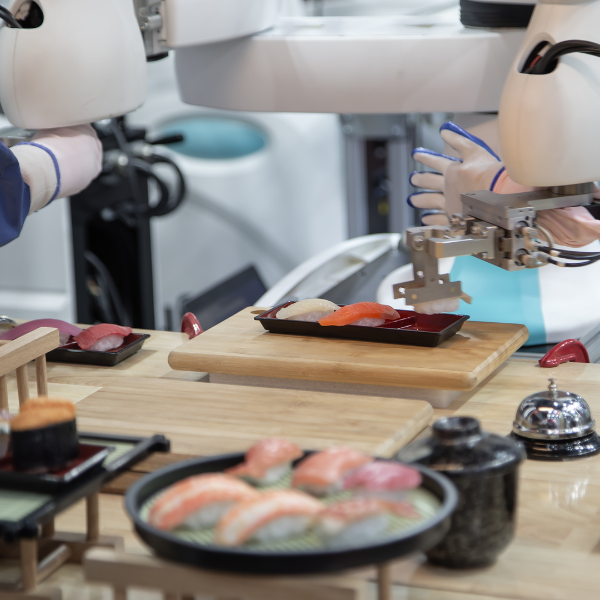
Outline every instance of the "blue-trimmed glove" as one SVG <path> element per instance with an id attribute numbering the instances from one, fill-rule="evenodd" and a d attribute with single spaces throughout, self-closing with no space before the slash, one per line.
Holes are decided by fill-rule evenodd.
<path id="1" fill-rule="evenodd" d="M 515 191 L 528 191 L 532 189 L 514 183 L 508 178 L 503 164 L 499 156 L 481 139 L 470 134 L 452 122 L 445 122 L 440 129 L 440 133 L 445 142 L 457 151 L 459 158 L 445 155 L 423 148 L 418 148 L 413 151 L 413 158 L 434 171 L 415 172 L 410 175 L 410 184 L 423 190 L 411 194 L 406 202 L 416 208 L 436 211 L 422 216 L 423 224 L 430 225 L 440 224 L 445 225 L 449 223 L 448 216 L 462 211 L 461 194 L 481 190 L 491 190 L 501 193 L 509 193 Z M 516 189 L 505 189 L 511 187 L 516 186 Z"/>

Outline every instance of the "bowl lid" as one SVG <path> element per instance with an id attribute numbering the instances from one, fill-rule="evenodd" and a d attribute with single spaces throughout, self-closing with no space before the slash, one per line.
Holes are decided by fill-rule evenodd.
<path id="1" fill-rule="evenodd" d="M 582 397 L 575 393 L 558 390 L 555 378 L 551 378 L 548 390 L 533 394 L 525 398 L 518 407 L 513 426 L 513 432 L 520 436 L 533 439 L 558 440 L 563 439 L 578 438 L 593 432 L 595 424 L 588 404 Z"/>

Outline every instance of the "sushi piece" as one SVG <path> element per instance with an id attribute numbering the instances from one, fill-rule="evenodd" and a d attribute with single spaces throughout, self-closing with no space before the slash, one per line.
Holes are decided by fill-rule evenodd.
<path id="1" fill-rule="evenodd" d="M 259 498 L 238 504 L 225 514 L 219 523 L 215 532 L 215 542 L 220 545 L 232 547 L 253 541 L 266 543 L 277 541 L 304 534 L 312 527 L 319 512 L 323 510 L 324 506 L 321 502 L 301 492 L 290 490 L 281 490 L 262 494 Z"/>
<path id="2" fill-rule="evenodd" d="M 246 479 L 255 484 L 262 485 L 274 484 L 290 472 L 292 461 L 301 457 L 304 453 L 298 446 L 286 440 L 274 438 L 260 441 L 251 447 L 247 452 L 243 463 L 227 470 L 228 474 Z"/>
<path id="3" fill-rule="evenodd" d="M 315 530 L 317 534 L 327 543 L 336 546 L 349 546 L 365 544 L 383 536 L 391 523 L 389 511 L 384 504 L 376 500 L 367 498 L 360 498 L 337 503 L 329 506 L 323 511 L 319 515 Z"/>
<path id="4" fill-rule="evenodd" d="M 260 493 L 246 483 L 227 475 L 210 473 L 189 477 L 171 486 L 153 505 L 149 514 L 149 523 L 160 530 L 169 530 L 185 525 L 193 529 L 201 529 L 215 526 L 220 519 L 234 504 L 255 499 Z"/>
<path id="5" fill-rule="evenodd" d="M 0 315 L 0 332 L 4 332 L 12 329 L 16 327 L 17 323 L 12 319 L 11 318 L 4 315 Z M 0 339 L 4 339 L 1 336 L 0 334 Z"/>
<path id="6" fill-rule="evenodd" d="M 0 340 L 14 340 L 41 327 L 47 327 L 59 329 L 60 345 L 64 345 L 69 342 L 71 337 L 80 334 L 83 330 L 71 324 L 61 320 L 53 319 L 37 319 L 19 325 L 1 333 Z"/>
<path id="7" fill-rule="evenodd" d="M 360 467 L 373 461 L 373 458 L 351 448 L 345 447 L 334 447 L 324 451 L 313 454 L 299 464 L 293 473 L 292 487 L 301 489 L 318 496 L 328 495 L 341 490 L 344 477 Z"/>
<path id="8" fill-rule="evenodd" d="M 422 479 L 420 472 L 413 468 L 396 462 L 380 461 L 375 461 L 360 468 L 345 478 L 343 484 L 343 489 L 355 492 L 360 495 L 383 500 L 400 502 L 406 500 L 406 491 L 420 486 Z"/>
<path id="9" fill-rule="evenodd" d="M 98 351 L 102 352 L 111 350 L 117 348 L 123 344 L 123 339 L 132 333 L 132 328 L 111 324 L 98 324 L 90 327 L 74 337 L 75 342 L 84 350 Z"/>
<path id="10" fill-rule="evenodd" d="M 316 322 L 325 317 L 340 309 L 340 307 L 334 303 L 327 300 L 319 299 L 308 299 L 297 302 L 279 310 L 275 316 L 279 319 L 290 319 L 299 321 Z"/>
<path id="11" fill-rule="evenodd" d="M 396 320 L 400 318 L 399 313 L 389 306 L 380 304 L 373 302 L 363 302 L 344 306 L 339 310 L 319 320 L 319 324 L 323 326 L 342 326 L 347 325 L 370 326 L 379 326 L 389 320 Z"/>
<path id="12" fill-rule="evenodd" d="M 79 444 L 77 433 L 75 406 L 69 400 L 59 399 L 46 399 L 41 398 L 27 401 L 21 408 L 21 412 L 11 420 L 11 448 L 13 469 L 21 471 L 43 472 L 61 470 L 79 455 Z"/>

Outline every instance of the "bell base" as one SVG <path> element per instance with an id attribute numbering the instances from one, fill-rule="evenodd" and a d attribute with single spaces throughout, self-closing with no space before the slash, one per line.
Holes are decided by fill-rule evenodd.
<path id="1" fill-rule="evenodd" d="M 523 437 L 512 432 L 508 436 L 524 445 L 527 454 L 527 458 L 533 460 L 569 460 L 594 455 L 600 452 L 600 436 L 595 432 L 579 438 L 560 440 L 537 440 Z"/>

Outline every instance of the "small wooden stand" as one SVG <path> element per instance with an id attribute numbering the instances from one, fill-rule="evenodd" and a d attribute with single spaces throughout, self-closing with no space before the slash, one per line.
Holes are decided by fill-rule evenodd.
<path id="1" fill-rule="evenodd" d="M 41 537 L 21 538 L 17 544 L 0 543 L 0 560 L 18 560 L 20 567 L 20 577 L 14 583 L 0 585 L 0 598 L 10 600 L 22 598 L 60 600 L 62 594 L 60 590 L 51 588 L 45 589 L 38 588 L 38 584 L 47 578 L 66 562 L 81 563 L 84 553 L 93 546 L 101 546 L 115 549 L 124 547 L 122 537 L 99 536 L 99 517 L 98 492 L 86 497 L 86 534 L 60 533 L 55 532 L 53 520 L 41 525 Z M 60 343 L 58 330 L 51 328 L 40 328 L 13 341 L 0 343 L 0 410 L 9 411 L 6 376 L 12 371 L 16 371 L 19 402 L 20 407 L 29 397 L 27 366 L 29 362 L 35 361 L 37 392 L 39 396 L 48 396 L 48 388 L 46 366 L 46 353 L 58 347 Z"/>
<path id="2" fill-rule="evenodd" d="M 62 591 L 52 588 L 38 589 L 39 584 L 51 575 L 66 562 L 81 563 L 85 552 L 93 547 L 110 548 L 114 550 L 123 550 L 123 539 L 119 537 L 99 535 L 98 493 L 94 493 L 86 499 L 86 513 L 87 530 L 85 534 L 80 534 L 54 531 L 54 520 L 41 526 L 41 538 L 23 538 L 16 544 L 0 543 L 0 558 L 4 560 L 19 560 L 21 577 L 13 583 L 0 585 L 0 598 L 25 598 L 29 599 L 34 598 L 60 600 Z"/>
<path id="3" fill-rule="evenodd" d="M 8 411 L 8 391 L 6 377 L 11 371 L 16 371 L 19 405 L 23 404 L 29 397 L 29 391 L 27 369 L 27 364 L 35 360 L 37 391 L 39 396 L 48 396 L 48 390 L 46 363 L 46 354 L 60 345 L 59 333 L 57 329 L 49 328 L 39 328 L 13 341 L 0 343 L 0 410 Z"/>
<path id="4" fill-rule="evenodd" d="M 197 593 L 210 598 L 247 600 L 367 600 L 367 581 L 351 576 L 318 576 L 286 577 L 241 575 L 204 570 L 150 556 L 100 548 L 94 548 L 87 552 L 83 562 L 86 579 L 91 582 L 107 584 L 113 587 L 115 600 L 127 600 L 127 588 L 148 588 L 161 591 L 166 600 L 189 600 Z M 382 580 L 380 570 L 379 585 L 384 584 L 388 589 L 379 591 L 379 598 L 385 600 L 391 599 L 391 581 L 386 575 Z M 386 565 L 383 570 L 388 573 Z"/>

